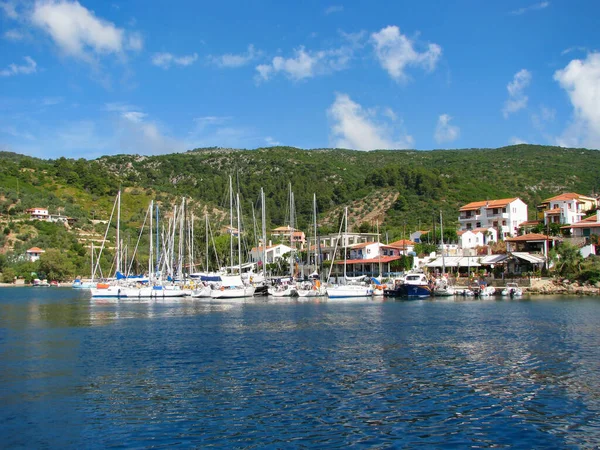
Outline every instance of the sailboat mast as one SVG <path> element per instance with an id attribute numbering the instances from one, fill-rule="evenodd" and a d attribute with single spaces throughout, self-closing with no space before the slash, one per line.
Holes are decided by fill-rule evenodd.
<path id="1" fill-rule="evenodd" d="M 316 193 L 313 193 L 313 217 L 314 239 L 314 259 L 315 271 L 317 271 L 318 264 L 318 260 L 317 229 L 317 212 L 316 197 Z"/>
<path id="2" fill-rule="evenodd" d="M 445 265 L 444 252 L 445 254 L 444 248 L 443 229 L 442 216 L 442 212 L 440 209 L 440 224 L 441 240 L 442 250 L 441 248 L 442 254 L 442 276 L 445 272 Z"/>
<path id="3" fill-rule="evenodd" d="M 261 206 L 262 232 L 262 236 L 263 244 L 262 242 L 263 252 L 263 256 L 262 260 L 263 264 L 263 275 L 266 280 L 266 252 L 267 254 L 266 245 L 266 218 L 265 197 L 263 188 L 261 188 Z"/>
<path id="4" fill-rule="evenodd" d="M 206 231 L 206 271 L 208 274 L 209 270 L 209 226 L 208 213 L 205 214 L 205 219 L 206 225 L 205 223 Z"/>
<path id="5" fill-rule="evenodd" d="M 377 225 L 377 229 L 378 249 L 378 253 L 379 271 L 379 276 L 382 277 L 382 267 L 381 256 L 380 241 L 379 227 L 378 218 L 376 223 Z"/>
<path id="6" fill-rule="evenodd" d="M 149 253 L 148 270 L 148 274 L 149 278 L 152 278 L 152 274 L 153 252 L 153 200 L 151 200 L 149 208 L 149 214 L 150 218 L 149 227 Z"/>
<path id="7" fill-rule="evenodd" d="M 239 271 L 240 276 L 242 272 L 242 263 L 241 240 L 241 227 L 240 212 L 240 208 L 239 191 L 236 195 L 237 207 L 237 224 L 238 246 L 238 251 Z"/>
<path id="8" fill-rule="evenodd" d="M 155 268 L 155 272 L 158 272 L 160 260 L 160 250 L 159 229 L 160 231 L 159 224 L 159 206 L 157 202 L 156 209 L 156 255 Z"/>
<path id="9" fill-rule="evenodd" d="M 233 273 L 233 197 L 232 182 L 232 178 L 230 175 L 229 179 L 230 207 L 230 271 L 232 275 Z"/>
<path id="10" fill-rule="evenodd" d="M 294 226 L 295 219 L 294 214 L 294 194 L 291 190 L 293 185 L 290 182 L 290 243 L 290 247 L 292 247 L 292 250 L 290 254 L 290 275 L 293 279 L 294 275 L 294 263 L 296 259 L 295 257 L 296 251 L 296 244 L 294 241 L 294 233 L 296 229 Z"/>
<path id="11" fill-rule="evenodd" d="M 345 222 L 344 234 L 342 244 L 342 246 L 344 254 L 344 280 L 346 280 L 347 266 L 347 257 L 346 253 L 347 245 L 348 220 L 348 209 L 349 208 L 345 207 L 345 212 L 344 216 Z"/>
<path id="12" fill-rule="evenodd" d="M 116 262 L 116 273 L 121 271 L 121 258 L 120 235 L 120 218 L 121 196 L 121 191 L 119 190 L 117 198 L 118 203 L 117 204 L 117 217 L 116 240 L 116 253 L 117 257 Z"/>

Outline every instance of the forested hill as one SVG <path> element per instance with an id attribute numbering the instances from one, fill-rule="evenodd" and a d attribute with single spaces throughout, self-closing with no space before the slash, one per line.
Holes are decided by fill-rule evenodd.
<path id="1" fill-rule="evenodd" d="M 146 199 L 154 197 L 166 204 L 184 196 L 194 199 L 197 209 L 228 209 L 229 175 L 233 178 L 234 190 L 239 190 L 245 215 L 252 217 L 251 203 L 256 206 L 261 186 L 266 191 L 269 225 L 284 225 L 288 211 L 288 187 L 290 183 L 294 194 L 299 227 L 311 222 L 313 193 L 316 193 L 320 220 L 333 226 L 342 206 L 349 206 L 355 227 L 363 220 L 376 218 L 386 230 L 414 229 L 422 223 L 425 228 L 442 209 L 448 226 L 456 224 L 460 205 L 473 201 L 498 198 L 519 197 L 527 202 L 532 218 L 537 204 L 544 199 L 562 192 L 595 193 L 600 189 L 600 151 L 529 145 L 518 145 L 495 149 L 474 149 L 427 151 L 395 151 L 384 150 L 367 152 L 335 149 L 302 150 L 289 147 L 276 147 L 251 150 L 197 149 L 183 153 L 154 156 L 125 155 L 107 156 L 95 160 L 71 159 L 44 160 L 6 153 L 1 153 L 0 182 L 3 215 L 16 207 L 15 196 L 18 188 L 18 210 L 36 206 L 64 207 L 66 213 L 83 218 L 107 214 L 114 194 L 120 186 L 133 190 Z M 129 207 L 143 210 L 147 205 L 134 202 Z M 135 216 L 133 209 L 128 216 Z"/>

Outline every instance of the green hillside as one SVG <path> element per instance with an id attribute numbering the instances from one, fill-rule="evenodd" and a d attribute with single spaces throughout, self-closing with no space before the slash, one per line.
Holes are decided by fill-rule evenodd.
<path id="1" fill-rule="evenodd" d="M 312 198 L 316 192 L 321 232 L 336 232 L 344 205 L 349 207 L 351 228 L 372 232 L 377 224 L 392 240 L 418 228 L 430 228 L 442 209 L 444 216 L 444 226 L 450 229 L 457 224 L 459 206 L 472 201 L 520 196 L 529 206 L 530 218 L 535 218 L 535 205 L 546 198 L 562 192 L 597 193 L 600 187 L 600 151 L 529 145 L 519 145 L 495 149 L 476 149 L 425 151 L 376 151 L 366 152 L 336 149 L 303 150 L 289 147 L 279 147 L 244 150 L 210 148 L 160 156 L 119 155 L 102 157 L 96 160 L 70 159 L 44 160 L 6 152 L 0 153 L 0 219 L 4 222 L 0 246 L 3 252 L 22 252 L 30 245 L 56 246 L 76 256 L 78 268 L 84 269 L 87 256 L 75 234 L 88 233 L 102 234 L 105 226 L 92 221 L 109 218 L 115 194 L 120 187 L 124 190 L 122 216 L 125 236 L 134 242 L 151 198 L 157 200 L 165 213 L 184 196 L 188 198 L 196 216 L 201 217 L 208 212 L 214 230 L 228 221 L 229 199 L 229 176 L 233 179 L 234 190 L 239 191 L 246 229 L 252 229 L 252 214 L 259 218 L 259 194 L 261 186 L 266 191 L 268 227 L 285 225 L 289 219 L 288 185 L 294 193 L 298 227 L 307 231 L 312 219 Z M 32 207 L 48 207 L 51 214 L 60 213 L 78 220 L 66 237 L 30 223 L 23 211 Z"/>
<path id="2" fill-rule="evenodd" d="M 286 219 L 289 183 L 294 193 L 299 226 L 304 226 L 311 221 L 313 192 L 317 195 L 318 211 L 323 216 L 348 204 L 360 217 L 377 208 L 383 209 L 380 217 L 383 226 L 393 229 L 405 224 L 413 229 L 419 223 L 428 224 L 439 209 L 443 210 L 449 227 L 457 219 L 459 206 L 470 201 L 520 196 L 529 206 L 532 215 L 535 205 L 545 198 L 561 192 L 573 191 L 588 195 L 599 190 L 600 182 L 600 152 L 591 150 L 525 145 L 494 149 L 478 149 L 431 151 L 398 151 L 302 150 L 285 146 L 254 150 L 198 149 L 184 153 L 154 156 L 122 155 L 101 157 L 97 160 L 42 160 L 3 152 L 0 170 L 0 213 L 15 215 L 32 206 L 63 208 L 64 214 L 84 219 L 107 215 L 114 195 L 120 186 L 145 197 L 155 197 L 166 205 L 185 195 L 195 201 L 199 213 L 204 207 L 228 210 L 228 178 L 232 175 L 235 191 L 239 190 L 245 215 L 251 216 L 251 204 L 257 204 L 260 188 L 266 191 L 270 224 L 282 225 Z M 392 204 L 378 205 L 377 191 L 399 194 Z M 147 206 L 136 200 L 131 208 L 125 207 L 125 217 L 132 217 Z M 359 203 L 368 198 L 367 205 Z"/>

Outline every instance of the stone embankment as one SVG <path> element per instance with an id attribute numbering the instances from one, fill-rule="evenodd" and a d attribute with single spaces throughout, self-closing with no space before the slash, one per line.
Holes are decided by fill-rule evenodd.
<path id="1" fill-rule="evenodd" d="M 595 285 L 587 284 L 581 284 L 567 280 L 553 279 L 539 279 L 541 280 L 532 281 L 531 286 L 523 289 L 528 293 L 533 294 L 543 294 L 554 295 L 558 294 L 581 295 L 600 295 L 600 283 L 596 283 Z"/>

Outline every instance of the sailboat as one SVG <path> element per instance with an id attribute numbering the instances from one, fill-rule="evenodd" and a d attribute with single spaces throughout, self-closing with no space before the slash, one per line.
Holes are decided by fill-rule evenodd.
<path id="1" fill-rule="evenodd" d="M 443 231 L 442 212 L 440 209 L 440 224 L 441 240 L 442 262 L 442 273 L 441 277 L 437 280 L 435 282 L 433 290 L 433 296 L 444 296 L 446 297 L 455 295 L 456 293 L 455 289 L 449 285 L 447 276 L 445 272 L 445 250 L 443 236 Z"/>
<path id="2" fill-rule="evenodd" d="M 319 258 L 318 248 L 317 225 L 316 195 L 317 194 L 313 194 L 313 218 L 314 240 L 314 257 L 315 271 L 310 276 L 312 280 L 303 282 L 298 285 L 297 292 L 299 297 L 317 297 L 326 295 L 326 290 L 319 279 L 319 275 L 317 270 Z M 308 250 L 310 253 L 310 245 Z"/>
<path id="3" fill-rule="evenodd" d="M 344 257 L 344 281 L 346 284 L 327 287 L 326 291 L 327 295 L 330 299 L 340 298 L 361 297 L 372 296 L 373 290 L 371 286 L 364 284 L 356 284 L 356 280 L 348 284 L 349 279 L 346 274 L 347 264 L 346 246 L 347 242 L 348 211 L 346 206 L 343 221 L 345 225 L 344 234 L 342 238 L 342 242 Z M 333 267 L 333 260 L 328 277 L 329 280 L 331 274 L 331 270 Z"/>
<path id="4" fill-rule="evenodd" d="M 290 248 L 291 248 L 289 260 L 290 270 L 290 277 L 279 280 L 279 283 L 275 286 L 270 287 L 268 290 L 269 295 L 273 297 L 293 297 L 298 296 L 297 288 L 294 282 L 294 274 L 295 258 L 294 253 L 295 245 L 294 238 L 295 226 L 294 213 L 295 215 L 294 206 L 294 195 L 291 189 L 291 182 L 289 188 L 290 228 L 289 226 L 290 234 Z"/>
<path id="5" fill-rule="evenodd" d="M 195 285 L 191 296 L 194 298 L 211 298 L 211 293 L 214 288 L 219 288 L 221 284 L 221 274 L 215 273 L 209 273 L 209 242 L 210 226 L 208 214 L 205 214 L 206 245 L 206 273 L 191 273 L 190 276 L 192 280 L 194 280 Z"/>
<path id="6" fill-rule="evenodd" d="M 116 272 L 120 271 L 121 256 L 120 253 L 120 211 L 121 191 L 119 190 L 117 194 L 107 226 L 100 251 L 93 272 L 93 275 L 100 266 L 100 259 L 103 251 L 110 225 L 116 209 L 117 213 L 116 242 Z M 93 298 L 126 298 L 126 293 L 122 286 L 115 284 L 97 282 L 99 283 L 89 289 Z"/>
<path id="7" fill-rule="evenodd" d="M 227 299 L 248 297 L 252 297 L 255 291 L 255 287 L 244 282 L 241 275 L 242 265 L 241 238 L 241 226 L 240 209 L 239 192 L 237 195 L 237 222 L 238 254 L 239 270 L 238 275 L 233 275 L 233 239 L 231 241 L 230 247 L 231 255 L 231 275 L 227 276 L 221 276 L 221 286 L 217 289 L 211 290 L 211 298 L 216 299 Z M 230 227 L 231 237 L 233 238 L 233 230 L 232 226 L 233 222 L 233 206 L 232 181 L 230 176 Z"/>

